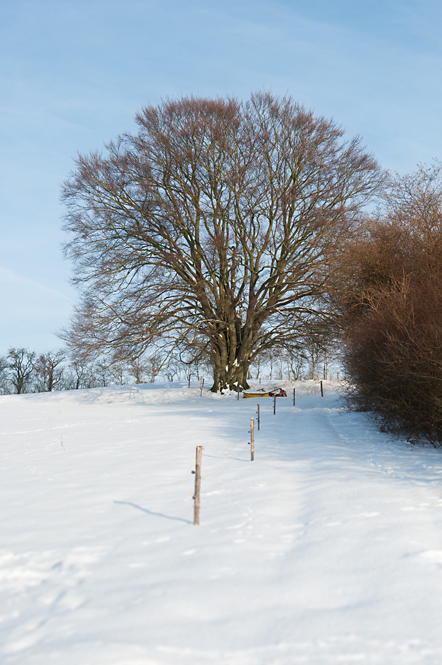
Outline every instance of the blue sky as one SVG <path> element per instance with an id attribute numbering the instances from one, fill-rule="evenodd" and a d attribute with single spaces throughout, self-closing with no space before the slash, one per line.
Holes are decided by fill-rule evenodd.
<path id="1" fill-rule="evenodd" d="M 436 0 L 392 0 L 361 2 L 353 0 L 219 0 L 0 0 L 0 217 L 1 231 L 0 254 L 0 355 L 11 346 L 26 346 L 41 352 L 62 345 L 53 333 L 67 323 L 76 294 L 69 282 L 71 265 L 61 255 L 63 209 L 59 202 L 60 186 L 73 166 L 72 158 L 78 153 L 101 148 L 104 142 L 134 128 L 133 117 L 142 106 L 160 103 L 163 98 L 189 95 L 249 97 L 250 92 L 264 89 L 282 95 L 287 93 L 316 113 L 334 119 L 345 127 L 349 135 L 359 134 L 383 167 L 406 174 L 419 163 L 442 157 L 442 135 L 440 129 L 442 114 L 442 4 Z"/>

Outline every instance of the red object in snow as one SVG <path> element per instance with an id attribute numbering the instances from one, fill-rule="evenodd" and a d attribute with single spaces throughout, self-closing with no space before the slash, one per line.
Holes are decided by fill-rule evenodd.
<path id="1" fill-rule="evenodd" d="M 281 388 L 279 388 L 269 391 L 269 396 L 283 397 L 287 397 L 287 395 L 286 391 Z"/>

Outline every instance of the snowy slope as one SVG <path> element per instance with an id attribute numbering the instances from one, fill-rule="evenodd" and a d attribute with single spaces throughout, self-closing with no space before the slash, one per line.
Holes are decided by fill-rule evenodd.
<path id="1" fill-rule="evenodd" d="M 1 665 L 324 665 L 332 663 L 442 664 L 442 632 L 439 616 L 442 605 L 442 450 L 412 448 L 377 432 L 362 414 L 343 413 L 334 388 L 327 383 L 323 399 L 314 387 L 298 384 L 296 408 L 289 399 L 278 399 L 276 416 L 270 398 L 261 398 L 262 425 L 255 437 L 255 461 L 250 463 L 249 424 L 256 411 L 256 401 L 206 394 L 179 384 L 124 387 L 34 395 L 0 397 L 0 515 L 0 661 Z M 192 525 L 195 445 L 204 445 L 200 527 Z"/>

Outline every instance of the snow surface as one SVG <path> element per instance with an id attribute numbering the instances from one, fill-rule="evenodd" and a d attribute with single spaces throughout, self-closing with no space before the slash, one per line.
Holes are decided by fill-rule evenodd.
<path id="1" fill-rule="evenodd" d="M 0 398 L 0 516 L 0 664 L 7 665 L 234 665 L 422 664 L 442 664 L 442 633 L 439 615 L 442 603 L 442 450 L 412 447 L 383 435 L 361 414 L 344 412 L 334 387 L 326 381 L 324 398 L 319 397 L 317 384 L 297 384 L 297 402 L 293 408 L 288 382 L 273 382 L 286 388 L 290 397 L 278 399 L 276 416 L 271 398 L 261 398 L 261 430 L 255 426 L 255 462 L 250 462 L 249 427 L 258 400 L 216 395 L 180 384 L 131 386 Z M 204 445 L 202 463 L 201 526 L 192 525 L 195 445 Z"/>

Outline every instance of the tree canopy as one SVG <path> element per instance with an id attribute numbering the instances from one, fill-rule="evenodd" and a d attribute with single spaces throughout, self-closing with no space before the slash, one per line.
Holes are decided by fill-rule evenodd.
<path id="1" fill-rule="evenodd" d="M 381 184 L 383 175 L 376 161 L 364 150 L 358 137 L 345 141 L 343 130 L 332 121 L 314 115 L 288 97 L 280 99 L 260 92 L 243 104 L 235 99 L 184 98 L 143 109 L 136 117 L 138 133 L 123 135 L 107 145 L 104 154 L 96 152 L 78 158 L 75 169 L 64 185 L 63 198 L 67 206 L 66 229 L 71 236 L 64 249 L 75 264 L 75 280 L 83 298 L 64 337 L 70 348 L 137 357 L 157 345 L 180 354 L 207 353 L 213 366 L 214 390 L 247 387 L 247 369 L 257 355 L 277 344 L 295 344 L 298 337 L 331 315 L 326 306 L 331 261 L 352 231 L 360 210 Z"/>

